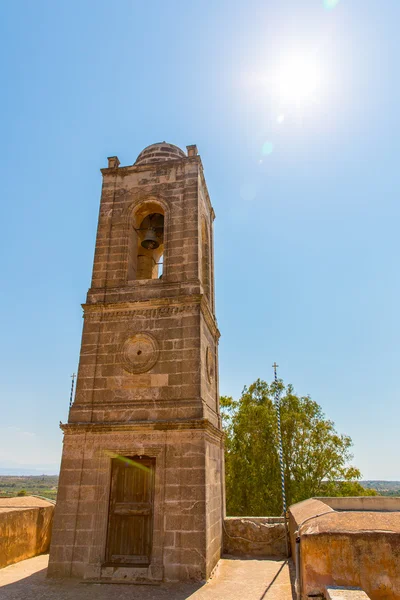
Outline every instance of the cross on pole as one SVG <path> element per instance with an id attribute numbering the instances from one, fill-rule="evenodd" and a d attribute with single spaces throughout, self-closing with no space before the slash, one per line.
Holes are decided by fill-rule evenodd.
<path id="1" fill-rule="evenodd" d="M 287 511 L 286 503 L 285 482 L 285 478 L 283 456 L 283 445 L 282 440 L 281 421 L 280 408 L 281 410 L 280 395 L 278 385 L 277 370 L 278 366 L 276 362 L 272 366 L 274 370 L 275 394 L 275 406 L 277 415 L 278 435 L 278 446 L 280 467 L 281 479 L 282 502 L 283 510 L 283 516 L 285 520 L 285 524 L 286 538 L 285 536 L 287 556 L 289 556 L 288 536 L 286 516 L 286 509 Z"/>
<path id="2" fill-rule="evenodd" d="M 284 516 L 286 513 L 286 505 L 285 482 L 284 473 L 283 454 L 282 433 L 281 429 L 280 400 L 280 396 L 278 386 L 277 370 L 278 366 L 276 362 L 272 366 L 274 370 L 275 394 L 275 406 L 277 414 L 278 433 L 279 455 L 280 466 L 281 476 L 282 500 L 283 504 L 283 510 Z"/>
<path id="3" fill-rule="evenodd" d="M 76 375 L 74 372 L 71 376 L 72 380 L 71 387 L 70 397 L 69 408 L 71 408 L 73 401 L 74 381 L 75 382 Z"/>

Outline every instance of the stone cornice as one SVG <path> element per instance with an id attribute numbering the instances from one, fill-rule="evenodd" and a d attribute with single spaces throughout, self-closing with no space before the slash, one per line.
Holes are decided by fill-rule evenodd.
<path id="1" fill-rule="evenodd" d="M 183 281 L 170 281 L 166 278 L 160 279 L 152 279 L 134 280 L 127 282 L 122 286 L 118 286 L 114 287 L 110 286 L 107 286 L 107 291 L 120 290 L 121 288 L 126 289 L 137 289 L 145 287 L 146 288 L 152 287 L 153 288 L 162 288 L 166 287 L 171 288 L 175 288 L 184 285 L 191 284 L 195 284 L 199 282 L 198 278 L 193 278 L 188 279 Z M 101 290 L 105 288 L 92 288 L 96 290 Z"/>
<path id="2" fill-rule="evenodd" d="M 200 283 L 198 278 L 194 278 L 186 280 L 184 282 L 168 281 L 167 278 L 162 280 L 158 279 L 144 280 L 137 280 L 114 287 L 110 286 L 94 287 L 89 288 L 88 292 L 88 296 L 95 296 L 100 294 L 107 295 L 116 294 L 127 295 L 133 293 L 135 293 L 144 288 L 151 291 L 158 290 L 175 291 L 189 286 L 199 286 Z M 194 296 L 197 294 L 190 293 L 186 293 L 172 298 L 178 298 Z M 172 299 L 171 295 L 168 299 Z M 87 304 L 91 304 L 88 301 Z"/>
<path id="3" fill-rule="evenodd" d="M 206 419 L 196 419 L 192 420 L 179 420 L 157 421 L 143 421 L 121 422 L 95 423 L 84 422 L 72 423 L 60 423 L 60 428 L 66 434 L 70 433 L 74 434 L 91 433 L 98 434 L 119 432 L 140 431 L 178 431 L 201 430 L 205 431 L 212 436 L 218 439 L 222 439 L 224 435 L 223 431 L 215 427 L 211 422 Z"/>
<path id="4" fill-rule="evenodd" d="M 199 155 L 192 157 L 187 157 L 179 159 L 165 160 L 155 163 L 149 163 L 142 165 L 131 165 L 108 168 L 99 169 L 103 175 L 117 175 L 124 176 L 131 173 L 149 171 L 153 171 L 167 167 L 168 169 L 176 166 L 194 162 L 202 165 L 201 159 Z"/>
<path id="5" fill-rule="evenodd" d="M 192 295 L 190 296 L 181 296 L 174 298 L 160 298 L 147 300 L 129 301 L 116 302 L 116 303 L 99 302 L 92 304 L 81 304 L 84 311 L 84 316 L 92 316 L 106 312 L 110 314 L 123 314 L 134 313 L 137 311 L 158 311 L 160 316 L 177 314 L 191 309 L 195 306 L 199 306 L 205 320 L 214 337 L 218 340 L 220 336 L 216 321 L 210 310 L 209 304 L 204 295 Z"/>
<path id="6" fill-rule="evenodd" d="M 130 409 L 134 410 L 138 408 L 149 408 L 149 400 L 137 399 L 129 399 L 131 400 L 117 401 L 107 401 L 101 402 L 97 400 L 95 404 L 75 401 L 72 405 L 71 410 L 99 410 Z M 169 399 L 171 400 L 161 399 L 152 401 L 152 407 L 154 408 L 177 407 L 177 403 L 179 404 L 179 408 L 198 407 L 201 402 L 205 405 L 205 401 L 195 397 L 196 398 L 182 399 Z"/>
<path id="7" fill-rule="evenodd" d="M 113 302 L 98 302 L 91 304 L 82 304 L 85 316 L 104 312 L 113 313 L 157 310 L 165 314 L 173 314 L 184 311 L 193 307 L 201 304 L 201 295 L 193 295 L 191 296 L 179 296 L 175 298 L 158 298 L 145 300 Z"/>

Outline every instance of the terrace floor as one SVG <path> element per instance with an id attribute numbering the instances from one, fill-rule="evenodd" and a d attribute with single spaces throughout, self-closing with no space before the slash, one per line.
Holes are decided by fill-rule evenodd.
<path id="1" fill-rule="evenodd" d="M 84 583 L 74 580 L 47 580 L 46 575 L 48 555 L 41 555 L 0 569 L 0 596 L 2 600 L 107 600 L 111 597 L 115 600 L 261 600 L 295 600 L 293 565 L 290 560 L 269 560 L 241 559 L 226 557 L 220 561 L 213 577 L 205 584 L 163 584 L 159 586 Z"/>

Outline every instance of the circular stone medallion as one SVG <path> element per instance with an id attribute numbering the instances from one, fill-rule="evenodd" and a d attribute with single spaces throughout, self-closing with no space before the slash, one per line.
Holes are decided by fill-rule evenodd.
<path id="1" fill-rule="evenodd" d="M 210 347 L 207 347 L 206 354 L 206 368 L 208 379 L 210 383 L 213 381 L 215 373 L 215 368 L 214 357 Z"/>
<path id="2" fill-rule="evenodd" d="M 128 371 L 135 374 L 145 373 L 153 367 L 157 361 L 159 353 L 159 348 L 156 339 L 151 335 L 147 333 L 137 333 L 126 340 L 123 345 L 121 351 L 121 356 L 123 367 Z"/>

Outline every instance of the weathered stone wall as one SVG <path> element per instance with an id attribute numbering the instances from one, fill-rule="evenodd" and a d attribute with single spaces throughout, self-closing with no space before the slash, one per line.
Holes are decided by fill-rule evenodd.
<path id="1" fill-rule="evenodd" d="M 155 483 L 153 546 L 151 566 L 135 574 L 148 579 L 159 580 L 206 579 L 218 560 L 221 543 L 220 526 L 221 494 L 220 470 L 221 438 L 216 431 L 185 427 L 180 431 L 165 424 L 155 431 L 150 424 L 147 428 L 127 424 L 125 428 L 93 426 L 85 433 L 73 426 L 66 430 L 58 496 L 57 518 L 54 526 L 48 572 L 50 576 L 69 576 L 95 578 L 109 575 L 114 578 L 129 577 L 129 573 L 118 571 L 112 573 L 101 569 L 105 558 L 110 479 L 110 450 L 125 455 L 139 455 L 154 456 L 156 460 Z"/>
<path id="2" fill-rule="evenodd" d="M 396 503 L 388 498 L 388 511 L 385 511 L 384 498 L 375 497 L 370 497 L 366 503 L 368 510 L 358 510 L 364 503 L 352 498 L 339 498 L 331 503 L 329 498 L 324 503 L 324 498 L 312 499 L 291 506 L 289 510 L 291 538 L 294 542 L 296 530 L 300 535 L 300 565 L 302 596 L 305 600 L 310 595 L 323 594 L 327 585 L 358 587 L 364 590 L 372 600 L 398 600 L 400 596 L 400 512 L 392 511 Z M 337 506 L 341 510 L 333 510 L 329 504 Z M 295 557 L 294 544 L 291 551 Z"/>
<path id="3" fill-rule="evenodd" d="M 88 292 L 75 400 L 69 416 L 69 422 L 94 422 L 207 417 L 214 425 L 219 426 L 218 405 L 217 343 L 218 335 L 214 314 L 213 282 L 214 278 L 212 248 L 209 244 L 209 272 L 211 287 L 209 297 L 204 296 L 201 263 L 201 229 L 199 212 L 207 216 L 207 226 L 211 240 L 213 215 L 199 157 L 195 154 L 190 158 L 154 164 L 103 169 L 103 185 L 91 288 Z M 155 211 L 159 205 L 165 214 L 164 251 L 164 270 L 162 279 L 129 281 L 128 275 L 134 214 L 148 204 Z M 123 360 L 123 344 L 127 336 L 146 331 L 154 337 L 159 355 L 152 369 L 142 373 L 129 373 Z"/>
<path id="4" fill-rule="evenodd" d="M 223 545 L 224 553 L 236 556 L 277 557 L 282 557 L 286 556 L 286 531 L 283 517 L 226 517 L 224 521 L 224 528 Z"/>
<path id="5" fill-rule="evenodd" d="M 325 531 L 317 535 L 303 536 L 301 542 L 302 563 L 301 571 L 303 579 L 303 597 L 323 591 L 326 584 L 359 587 L 366 591 L 372 600 L 398 600 L 400 596 L 400 533 L 377 531 L 373 531 L 374 524 L 370 523 L 371 531 L 349 532 L 333 532 Z"/>
<path id="6" fill-rule="evenodd" d="M 82 352 L 79 369 L 77 397 L 70 413 L 70 422 L 93 421 L 97 422 L 194 418 L 202 417 L 203 409 L 200 397 L 200 304 L 193 301 L 184 303 L 172 302 L 151 306 L 133 305 L 122 309 L 117 306 L 99 307 L 94 306 L 87 310 L 82 339 Z M 142 373 L 131 373 L 125 368 L 123 350 L 124 341 L 138 332 L 148 332 L 155 338 L 158 349 L 158 359 L 150 371 Z"/>
<path id="7" fill-rule="evenodd" d="M 54 504 L 38 498 L 28 496 L 6 499 L 0 499 L 0 568 L 49 551 L 54 509 Z"/>

